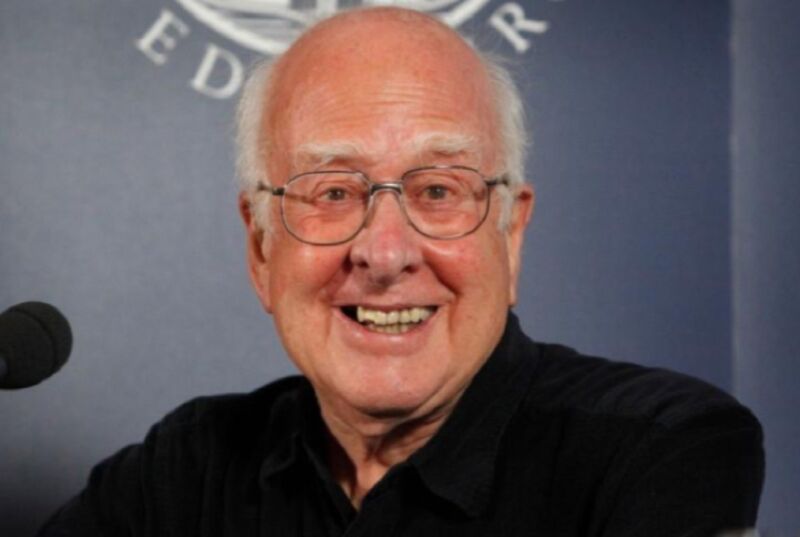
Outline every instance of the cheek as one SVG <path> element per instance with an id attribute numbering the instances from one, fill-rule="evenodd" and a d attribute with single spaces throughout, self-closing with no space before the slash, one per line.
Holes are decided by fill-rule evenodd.
<path id="1" fill-rule="evenodd" d="M 270 277 L 270 289 L 273 302 L 277 310 L 286 303 L 288 307 L 296 307 L 299 302 L 308 302 L 329 294 L 331 288 L 342 276 L 342 268 L 347 255 L 340 248 L 311 246 L 303 244 L 291 238 L 273 249 Z"/>
<path id="2" fill-rule="evenodd" d="M 507 289 L 509 269 L 505 243 L 500 233 L 494 231 L 490 234 L 470 236 L 462 240 L 439 243 L 429 258 L 430 264 L 440 281 L 463 298 L 471 298 L 479 300 L 503 297 L 496 294 Z"/>

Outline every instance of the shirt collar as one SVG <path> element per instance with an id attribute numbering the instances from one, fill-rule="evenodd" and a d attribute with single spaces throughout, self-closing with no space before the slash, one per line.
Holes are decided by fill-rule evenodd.
<path id="1" fill-rule="evenodd" d="M 417 468 L 422 480 L 433 493 L 455 504 L 469 516 L 477 516 L 486 506 L 491 497 L 496 463 L 503 434 L 515 411 L 525 395 L 538 360 L 536 349 L 521 331 L 516 316 L 509 311 L 506 327 L 499 343 L 463 394 L 452 414 L 433 438 L 409 459 L 409 463 Z M 528 347 L 523 354 L 522 347 Z"/>
<path id="2" fill-rule="evenodd" d="M 260 470 L 260 483 L 263 485 L 274 476 L 293 466 L 301 455 L 303 443 L 319 437 L 323 427 L 319 410 L 312 386 L 304 377 L 292 377 L 279 382 L 293 381 L 298 385 L 286 393 L 281 394 L 272 406 L 262 438 L 262 451 L 265 455 Z"/>

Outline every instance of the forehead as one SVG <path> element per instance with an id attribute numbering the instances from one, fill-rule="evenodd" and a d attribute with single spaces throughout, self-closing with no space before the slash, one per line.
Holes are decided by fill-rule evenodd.
<path id="1" fill-rule="evenodd" d="M 385 143 L 379 143 L 374 140 L 336 139 L 328 141 L 320 141 L 314 140 L 301 143 L 292 149 L 292 164 L 295 169 L 307 170 L 334 162 L 351 162 L 373 164 L 376 154 L 384 154 L 389 151 Z M 456 132 L 442 132 L 423 130 L 403 140 L 404 149 L 423 163 L 432 158 L 449 158 L 460 157 L 472 162 L 480 160 L 481 144 L 475 137 Z"/>
<path id="2" fill-rule="evenodd" d="M 380 158 L 400 152 L 417 153 L 456 145 L 493 152 L 496 146 L 497 121 L 488 80 L 482 63 L 470 48 L 448 29 L 426 32 L 390 24 L 374 24 L 367 29 L 361 25 L 335 29 L 298 44 L 297 50 L 291 50 L 277 67 L 274 93 L 264 126 L 278 157 L 285 156 L 292 162 L 302 161 L 309 148 L 324 146 L 346 146 L 361 158 Z"/>

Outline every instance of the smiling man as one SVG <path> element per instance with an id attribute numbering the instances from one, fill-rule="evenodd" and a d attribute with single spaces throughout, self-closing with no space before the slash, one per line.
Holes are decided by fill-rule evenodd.
<path id="1" fill-rule="evenodd" d="M 264 162 L 240 174 L 247 179 L 240 206 L 249 231 L 249 264 L 253 283 L 266 309 L 272 314 L 287 351 L 314 388 L 326 423 L 354 472 L 337 476 L 356 506 L 390 467 L 406 459 L 437 431 L 500 339 L 515 292 L 522 235 L 532 208 L 531 188 L 506 178 L 495 92 L 483 61 L 452 31 L 425 17 L 394 11 L 356 12 L 322 24 L 301 39 L 273 68 L 258 147 L 264 148 Z M 498 188 L 508 189 L 513 205 L 499 203 Z M 510 221 L 499 230 L 500 212 L 511 211 Z M 270 201 L 267 181 L 280 189 Z M 254 218 L 252 208 L 263 204 L 262 214 Z"/>
<path id="2" fill-rule="evenodd" d="M 186 404 L 153 428 L 143 444 L 128 448 L 94 469 L 87 489 L 49 522 L 42 535 L 229 536 L 291 535 L 658 536 L 702 536 L 754 524 L 763 470 L 760 427 L 751 414 L 723 392 L 681 375 L 581 356 L 566 347 L 533 343 L 523 334 L 509 308 L 515 303 L 523 234 L 533 209 L 533 194 L 522 173 L 524 139 L 519 98 L 506 72 L 481 56 L 453 31 L 425 15 L 400 9 L 380 8 L 343 13 L 314 26 L 280 58 L 253 71 L 239 109 L 240 210 L 246 229 L 249 273 L 259 298 L 274 320 L 284 347 L 304 376 L 277 381 L 252 394 L 205 398 Z"/>

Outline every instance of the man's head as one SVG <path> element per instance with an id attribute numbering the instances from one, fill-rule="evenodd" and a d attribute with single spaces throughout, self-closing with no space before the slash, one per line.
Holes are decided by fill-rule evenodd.
<path id="1" fill-rule="evenodd" d="M 383 8 L 349 12 L 321 22 L 304 35 L 267 71 L 261 72 L 249 86 L 240 109 L 240 142 L 250 144 L 241 148 L 240 167 L 245 182 L 240 206 L 248 231 L 248 259 L 252 281 L 265 308 L 274 315 L 277 329 L 290 356 L 314 386 L 326 415 L 347 421 L 366 416 L 403 420 L 427 417 L 450 409 L 495 346 L 504 328 L 507 308 L 515 301 L 523 231 L 533 206 L 530 188 L 520 185 L 521 147 L 509 147 L 509 137 L 521 138 L 519 98 L 499 94 L 511 86 L 501 70 L 489 66 L 453 31 L 425 15 L 406 10 Z M 397 193 L 383 190 L 375 195 L 363 228 L 346 243 L 324 246 L 308 244 L 291 235 L 281 222 L 279 198 L 256 190 L 253 183 L 267 179 L 277 188 L 299 174 L 321 170 L 360 171 L 376 183 L 394 182 L 410 169 L 445 164 L 477 169 L 487 178 L 510 172 L 514 184 L 489 189 L 490 210 L 486 222 L 471 234 L 450 241 L 423 236 L 409 224 Z M 502 219 L 502 195 L 512 198 Z M 502 110 L 496 104 L 503 98 L 515 100 Z"/>

